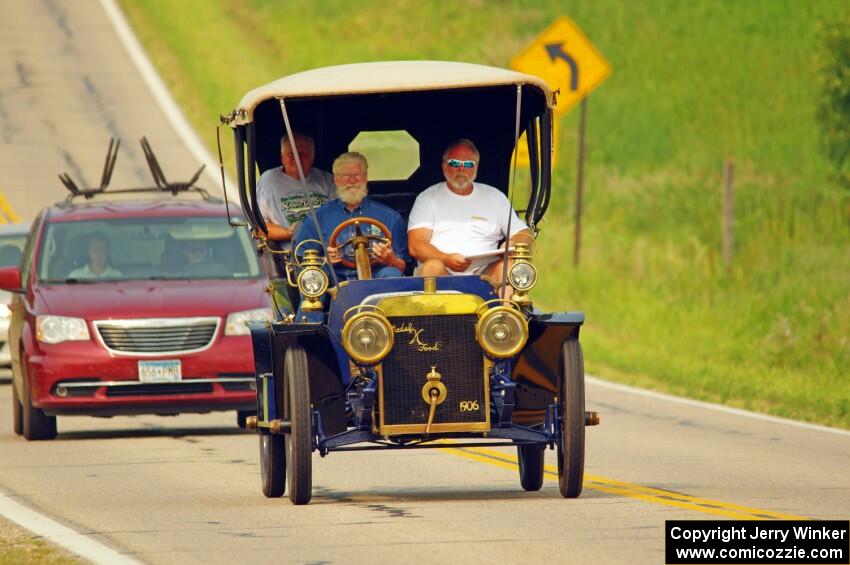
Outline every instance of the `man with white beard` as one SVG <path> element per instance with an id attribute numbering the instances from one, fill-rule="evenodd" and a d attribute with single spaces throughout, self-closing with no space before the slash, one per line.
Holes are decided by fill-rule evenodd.
<path id="1" fill-rule="evenodd" d="M 367 183 L 368 163 L 362 153 L 348 152 L 337 157 L 333 164 L 334 182 L 336 186 L 336 197 L 316 210 L 316 215 L 325 243 L 332 232 L 344 221 L 359 216 L 372 218 L 384 224 L 390 231 L 392 238 L 392 246 L 378 242 L 371 242 L 370 254 L 375 262 L 372 268 L 372 278 L 401 277 L 408 262 L 406 226 L 398 212 L 367 197 L 368 193 Z M 353 262 L 353 246 L 348 245 L 346 249 L 328 247 L 328 257 L 340 281 L 357 278 L 357 271 L 340 264 L 344 255 Z M 294 247 L 306 239 L 319 239 L 314 222 L 308 216 L 296 232 Z M 354 235 L 354 225 L 339 234 L 338 241 L 343 243 Z M 363 224 L 360 230 L 368 230 L 375 235 L 380 235 L 380 231 L 374 226 Z"/>

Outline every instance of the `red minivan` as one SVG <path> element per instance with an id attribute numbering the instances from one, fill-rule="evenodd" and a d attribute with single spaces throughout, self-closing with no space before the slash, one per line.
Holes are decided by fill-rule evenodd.
<path id="1" fill-rule="evenodd" d="M 160 191 L 127 195 L 121 200 L 107 193 L 97 198 L 65 201 L 43 210 L 32 224 L 19 267 L 0 268 L 0 288 L 13 292 L 9 338 L 12 359 L 14 431 L 30 440 L 55 438 L 57 431 L 56 417 L 67 415 L 170 414 L 224 410 L 237 410 L 239 424 L 256 409 L 253 358 L 248 322 L 271 319 L 266 276 L 246 228 L 231 227 L 225 203 L 202 192 L 172 194 Z"/>

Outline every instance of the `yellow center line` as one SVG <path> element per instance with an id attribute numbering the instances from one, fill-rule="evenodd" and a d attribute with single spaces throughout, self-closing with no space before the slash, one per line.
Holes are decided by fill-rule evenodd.
<path id="1" fill-rule="evenodd" d="M 713 515 L 742 520 L 782 519 L 787 520 L 808 520 L 808 517 L 796 516 L 709 499 L 626 482 L 599 476 L 585 474 L 583 488 L 635 499 L 650 503 L 680 508 Z M 486 448 L 447 448 L 443 451 L 480 462 L 516 471 L 518 467 L 517 456 Z M 544 478 L 557 481 L 557 466 L 545 465 L 544 470 Z"/>

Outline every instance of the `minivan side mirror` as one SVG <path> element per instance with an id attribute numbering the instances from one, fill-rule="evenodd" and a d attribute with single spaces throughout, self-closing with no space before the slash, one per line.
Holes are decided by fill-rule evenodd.
<path id="1" fill-rule="evenodd" d="M 22 288 L 21 279 L 21 271 L 19 267 L 14 266 L 0 268 L 0 289 L 15 293 L 22 293 L 26 290 Z"/>

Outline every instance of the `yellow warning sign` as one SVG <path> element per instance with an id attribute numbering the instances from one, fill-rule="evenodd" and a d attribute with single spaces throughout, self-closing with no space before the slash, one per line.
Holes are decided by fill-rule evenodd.
<path id="1" fill-rule="evenodd" d="M 511 60 L 511 67 L 515 70 L 543 78 L 553 90 L 559 90 L 554 114 L 561 116 L 568 112 L 573 106 L 608 77 L 612 71 L 611 66 L 572 20 L 564 15 L 556 20 L 524 49 Z"/>

